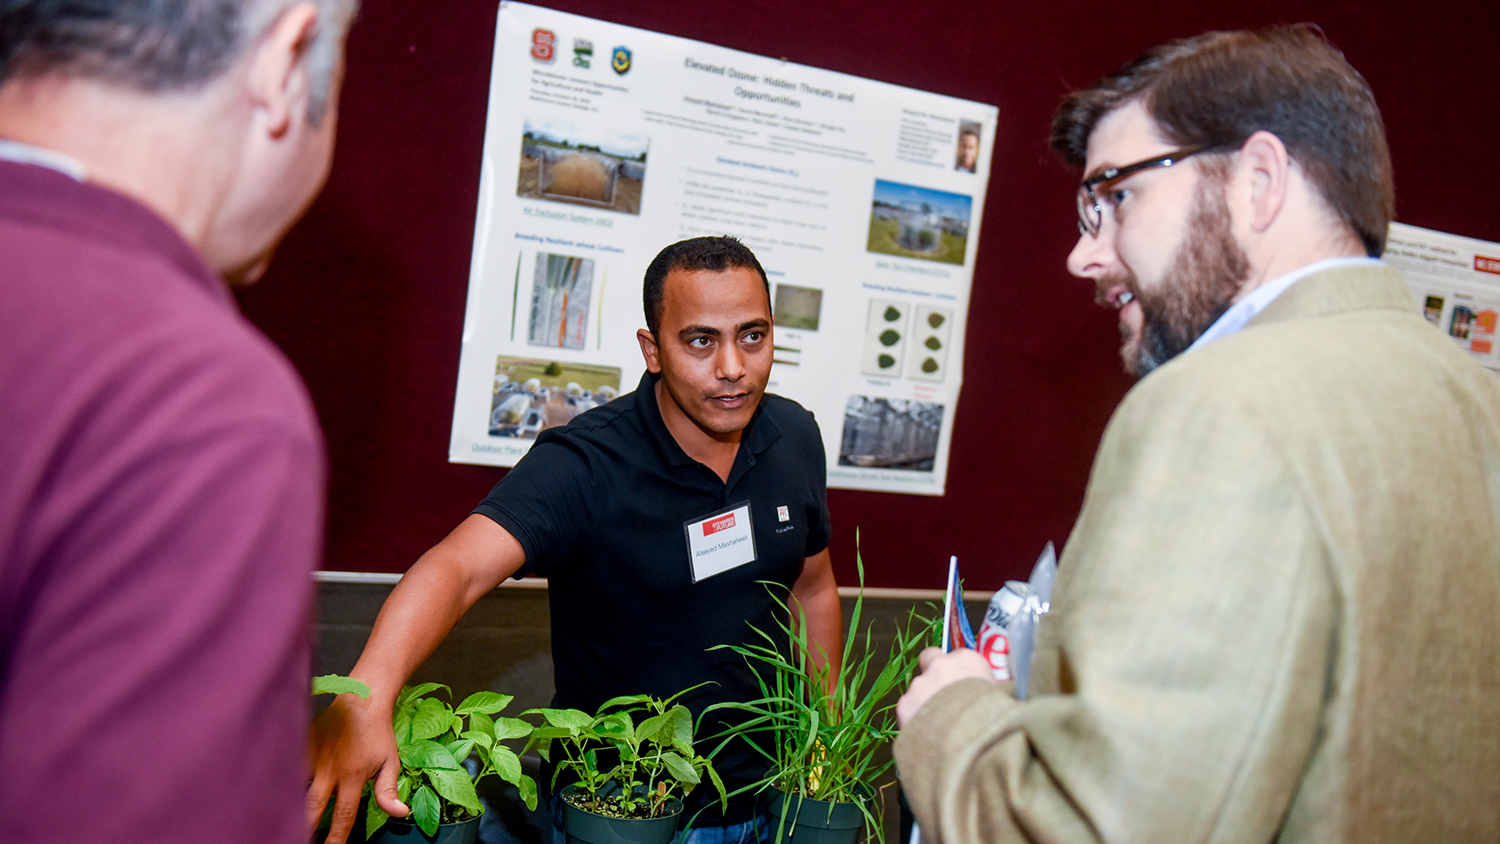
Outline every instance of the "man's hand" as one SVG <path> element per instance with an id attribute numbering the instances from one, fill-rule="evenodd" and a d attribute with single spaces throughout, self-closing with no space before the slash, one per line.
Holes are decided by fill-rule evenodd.
<path id="1" fill-rule="evenodd" d="M 921 672 L 912 682 L 908 690 L 898 701 L 896 711 L 899 725 L 904 727 L 927 701 L 943 688 L 957 681 L 970 678 L 976 678 L 994 681 L 993 672 L 987 660 L 976 651 L 967 648 L 945 653 L 941 648 L 929 647 L 920 654 L 919 661 Z"/>
<path id="2" fill-rule="evenodd" d="M 311 752 L 313 775 L 307 796 L 310 833 L 315 829 L 331 796 L 336 800 L 326 844 L 345 844 L 358 815 L 359 802 L 364 782 L 375 779 L 373 792 L 380 807 L 393 817 L 407 817 L 410 809 L 397 799 L 397 779 L 401 767 L 389 709 L 349 694 L 339 695 L 312 725 Z"/>

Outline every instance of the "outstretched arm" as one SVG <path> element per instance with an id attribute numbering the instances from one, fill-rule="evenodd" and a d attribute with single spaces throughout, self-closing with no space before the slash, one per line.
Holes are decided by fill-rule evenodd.
<path id="1" fill-rule="evenodd" d="M 370 637 L 350 675 L 367 683 L 372 690 L 368 700 L 347 694 L 339 696 L 313 724 L 311 754 L 313 774 L 307 797 L 310 828 L 318 822 L 331 796 L 336 802 L 327 844 L 344 844 L 354 822 L 364 782 L 374 779 L 374 798 L 392 816 L 405 817 L 409 809 L 397 799 L 397 776 L 401 767 L 391 723 L 395 700 L 410 674 L 437 648 L 460 618 L 478 599 L 520 569 L 526 559 L 520 545 L 510 533 L 485 516 L 472 514 L 443 540 L 419 558 L 397 584 L 380 611 Z"/>

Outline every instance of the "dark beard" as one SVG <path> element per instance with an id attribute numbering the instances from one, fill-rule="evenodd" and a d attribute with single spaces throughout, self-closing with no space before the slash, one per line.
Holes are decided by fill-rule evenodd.
<path id="1" fill-rule="evenodd" d="M 1122 340 L 1121 357 L 1127 372 L 1142 377 L 1185 350 L 1228 309 L 1249 274 L 1249 259 L 1232 235 L 1223 181 L 1206 172 L 1197 188 L 1185 238 L 1164 277 L 1149 290 L 1143 290 L 1133 276 L 1126 277 L 1126 285 L 1141 305 L 1144 327 L 1140 338 L 1130 337 L 1128 327 L 1121 325 Z"/>

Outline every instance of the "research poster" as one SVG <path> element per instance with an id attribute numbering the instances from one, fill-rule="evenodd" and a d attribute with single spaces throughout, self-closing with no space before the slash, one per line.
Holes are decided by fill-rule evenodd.
<path id="1" fill-rule="evenodd" d="M 998 112 L 994 107 L 518 3 L 499 6 L 473 252 L 449 455 L 452 462 L 512 466 L 540 432 L 635 388 L 645 368 L 635 334 L 644 325 L 640 286 L 646 265 L 665 244 L 697 235 L 734 235 L 753 250 L 768 273 L 776 327 L 770 390 L 798 401 L 814 413 L 823 433 L 830 487 L 942 495 L 952 428 L 960 394 L 967 310 Z"/>
<path id="2" fill-rule="evenodd" d="M 1384 260 L 1402 272 L 1415 299 L 1427 319 L 1447 335 L 1455 345 L 1469 353 L 1494 373 L 1500 376 L 1500 356 L 1497 352 L 1497 321 L 1500 317 L 1500 244 L 1393 222 L 1389 232 Z"/>

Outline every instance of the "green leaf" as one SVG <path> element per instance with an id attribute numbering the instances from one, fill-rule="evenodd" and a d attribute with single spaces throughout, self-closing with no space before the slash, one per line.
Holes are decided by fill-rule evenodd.
<path id="1" fill-rule="evenodd" d="M 366 700 L 372 692 L 366 683 L 356 679 L 336 674 L 328 674 L 312 678 L 312 695 L 352 693 Z"/>
<path id="2" fill-rule="evenodd" d="M 412 820 L 429 836 L 435 836 L 441 819 L 441 806 L 437 796 L 429 787 L 423 786 L 412 797 L 410 804 Z"/>
<path id="3" fill-rule="evenodd" d="M 517 784 L 522 774 L 521 762 L 515 752 L 503 746 L 496 746 L 490 752 L 490 761 L 496 773 L 505 781 L 512 784 Z"/>
<path id="4" fill-rule="evenodd" d="M 414 711 L 413 707 L 406 705 L 398 705 L 393 715 L 393 731 L 399 745 L 411 741 L 411 721 Z"/>
<path id="5" fill-rule="evenodd" d="M 441 689 L 451 694 L 451 690 L 446 685 L 435 683 L 425 683 L 415 686 L 404 686 L 397 699 L 398 704 L 414 701 L 436 690 Z"/>
<path id="6" fill-rule="evenodd" d="M 727 796 L 725 787 L 719 775 L 711 765 L 706 765 L 705 770 L 708 774 L 720 797 L 721 812 L 727 811 Z"/>
<path id="7" fill-rule="evenodd" d="M 527 749 L 534 749 L 543 761 L 551 763 L 550 753 L 551 739 L 537 736 L 534 732 L 527 744 Z"/>
<path id="8" fill-rule="evenodd" d="M 600 705 L 599 710 L 601 712 L 618 707 L 627 706 L 633 706 L 644 703 L 649 703 L 652 699 L 647 695 L 627 695 L 613 698 Z"/>
<path id="9" fill-rule="evenodd" d="M 673 742 L 675 731 L 673 720 L 674 714 L 670 711 L 651 716 L 640 723 L 636 728 L 636 734 L 639 739 L 653 741 L 670 746 Z"/>
<path id="10" fill-rule="evenodd" d="M 593 725 L 594 730 L 600 737 L 611 738 L 622 737 L 628 739 L 634 736 L 634 728 L 629 716 L 622 713 L 613 713 L 599 718 Z"/>
<path id="11" fill-rule="evenodd" d="M 478 747 L 486 751 L 493 747 L 496 743 L 493 736 L 481 730 L 471 730 L 466 732 L 460 737 L 474 747 Z"/>
<path id="12" fill-rule="evenodd" d="M 440 736 L 449 731 L 453 721 L 452 712 L 445 703 L 436 699 L 428 698 L 421 701 L 412 717 L 410 736 L 411 740 L 429 739 Z"/>
<path id="13" fill-rule="evenodd" d="M 459 770 L 428 770 L 427 774 L 430 782 L 439 795 L 451 803 L 459 805 L 477 814 L 484 810 L 477 795 L 474 784 L 465 770 Z"/>
<path id="14" fill-rule="evenodd" d="M 400 747 L 401 762 L 408 768 L 427 769 L 458 769 L 462 767 L 447 747 L 430 740 L 421 740 Z"/>
<path id="15" fill-rule="evenodd" d="M 445 744 L 445 746 L 456 760 L 464 760 L 468 758 L 473 751 L 475 743 L 472 739 L 460 739 L 459 740 Z"/>
<path id="16" fill-rule="evenodd" d="M 554 726 L 566 728 L 571 735 L 576 735 L 581 731 L 591 726 L 593 722 L 593 717 L 579 710 L 571 709 L 539 709 L 531 711 L 542 715 L 546 722 Z"/>
<path id="17" fill-rule="evenodd" d="M 376 831 L 382 827 L 390 817 L 379 805 L 376 800 L 371 797 L 368 802 L 365 820 L 365 833 L 367 837 L 373 837 Z"/>
<path id="18" fill-rule="evenodd" d="M 536 783 L 531 777 L 523 775 L 516 784 L 520 795 L 528 810 L 535 810 L 538 803 L 538 788 Z"/>
<path id="19" fill-rule="evenodd" d="M 565 739 L 573 737 L 578 734 L 571 728 L 566 726 L 539 726 L 534 729 L 532 734 L 534 738 L 540 741 L 555 739 Z"/>
<path id="20" fill-rule="evenodd" d="M 527 737 L 532 731 L 532 726 L 527 722 L 518 718 L 498 718 L 491 722 L 487 722 L 491 724 L 495 740 L 506 740 Z"/>
<path id="21" fill-rule="evenodd" d="M 680 704 L 671 709 L 668 713 L 671 717 L 673 732 L 671 744 L 679 750 L 691 756 L 693 743 L 693 728 L 691 711 L 685 706 Z"/>
<path id="22" fill-rule="evenodd" d="M 687 760 L 677 753 L 669 750 L 662 753 L 661 760 L 674 777 L 680 782 L 695 785 L 700 782 L 700 775 Z"/>
<path id="23" fill-rule="evenodd" d="M 492 715 L 504 709 L 513 699 L 513 695 L 504 695 L 490 691 L 481 691 L 473 694 L 463 700 L 454 711 L 461 715 L 471 715 L 476 713 L 486 715 Z"/>
<path id="24" fill-rule="evenodd" d="M 470 718 L 468 729 L 464 733 L 477 733 L 488 737 L 493 740 L 495 737 L 495 722 L 490 718 L 483 715 L 479 715 Z"/>

